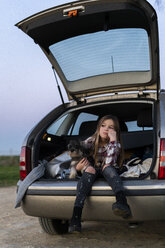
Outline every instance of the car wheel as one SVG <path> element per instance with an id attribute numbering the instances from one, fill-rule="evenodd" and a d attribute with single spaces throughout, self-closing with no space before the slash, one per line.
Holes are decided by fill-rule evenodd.
<path id="1" fill-rule="evenodd" d="M 63 234 L 68 232 L 68 228 L 69 222 L 67 220 L 55 219 L 47 218 L 43 217 L 39 217 L 39 222 L 44 232 L 45 232 L 52 235 L 57 234 Z"/>

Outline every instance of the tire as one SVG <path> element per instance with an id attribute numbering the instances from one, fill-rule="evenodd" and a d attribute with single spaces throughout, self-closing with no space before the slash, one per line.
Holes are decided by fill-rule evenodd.
<path id="1" fill-rule="evenodd" d="M 43 231 L 51 235 L 60 234 L 64 234 L 68 232 L 69 221 L 65 220 L 58 219 L 54 219 L 42 217 L 39 217 L 39 221 L 41 228 L 42 226 Z"/>

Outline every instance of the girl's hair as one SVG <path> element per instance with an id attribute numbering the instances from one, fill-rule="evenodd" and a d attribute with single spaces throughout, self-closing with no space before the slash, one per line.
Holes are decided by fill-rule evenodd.
<path id="1" fill-rule="evenodd" d="M 118 157 L 117 162 L 120 167 L 122 166 L 123 158 L 123 148 L 121 139 L 120 130 L 119 122 L 117 117 L 112 115 L 107 115 L 103 117 L 99 120 L 96 131 L 93 135 L 92 137 L 94 140 L 94 158 L 96 165 L 97 163 L 97 154 L 100 141 L 100 137 L 99 132 L 100 132 L 100 128 L 103 122 L 110 119 L 113 120 L 114 124 L 114 130 L 116 131 L 117 137 L 117 143 L 118 141 L 121 145 L 121 151 Z"/>

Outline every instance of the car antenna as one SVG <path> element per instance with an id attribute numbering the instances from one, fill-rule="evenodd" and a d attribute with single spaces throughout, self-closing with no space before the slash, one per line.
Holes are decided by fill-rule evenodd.
<path id="1" fill-rule="evenodd" d="M 52 67 L 54 74 L 57 85 L 58 90 L 63 104 L 64 106 L 64 100 L 62 94 L 61 89 L 59 85 L 56 73 L 55 69 L 52 65 Z"/>

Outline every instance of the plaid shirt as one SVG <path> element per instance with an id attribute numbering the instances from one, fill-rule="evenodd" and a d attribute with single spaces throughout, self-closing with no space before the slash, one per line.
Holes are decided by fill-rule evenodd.
<path id="1" fill-rule="evenodd" d="M 98 163 L 99 164 L 95 165 L 99 167 L 104 165 L 107 164 L 116 166 L 117 159 L 121 149 L 121 147 L 120 143 L 116 142 L 117 141 L 113 141 L 103 146 L 98 148 L 97 159 Z M 82 142 L 84 147 L 87 149 L 95 150 L 94 149 L 94 139 L 91 137 L 89 137 L 89 138 Z"/>

